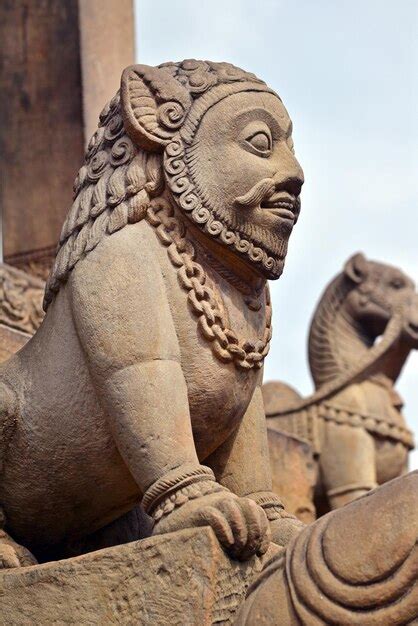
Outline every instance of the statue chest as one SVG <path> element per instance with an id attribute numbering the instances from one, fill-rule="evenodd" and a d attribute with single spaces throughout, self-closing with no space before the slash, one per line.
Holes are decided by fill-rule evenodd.
<path id="1" fill-rule="evenodd" d="M 210 267 L 202 265 L 195 271 L 196 281 L 192 280 L 193 267 L 180 272 L 170 263 L 166 254 L 160 256 L 167 295 L 179 344 L 182 369 L 186 380 L 193 431 L 199 457 L 203 458 L 224 441 L 242 419 L 257 385 L 261 383 L 263 361 L 271 335 L 269 317 L 270 308 L 263 290 L 259 295 L 258 302 L 251 301 L 248 306 L 248 296 Z"/>

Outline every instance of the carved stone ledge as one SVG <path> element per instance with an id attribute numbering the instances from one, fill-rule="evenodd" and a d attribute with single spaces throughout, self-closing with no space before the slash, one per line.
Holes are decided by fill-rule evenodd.
<path id="1" fill-rule="evenodd" d="M 31 335 L 37 330 L 44 316 L 42 305 L 45 283 L 40 279 L 6 264 L 0 264 L 0 324 L 24 333 Z"/>
<path id="2" fill-rule="evenodd" d="M 186 530 L 102 550 L 74 558 L 21 569 L 7 570 L 0 574 L 0 624 L 15 626 L 38 624 L 125 624 L 169 626 L 209 626 L 213 624 L 226 626 L 233 623 L 235 614 L 244 597 L 247 588 L 261 568 L 266 559 L 271 557 L 277 548 L 273 544 L 263 560 L 254 558 L 244 563 L 229 559 L 220 547 L 212 531 L 208 528 Z"/>

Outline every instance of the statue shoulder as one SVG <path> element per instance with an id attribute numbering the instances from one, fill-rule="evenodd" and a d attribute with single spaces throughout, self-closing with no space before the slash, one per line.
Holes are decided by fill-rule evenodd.
<path id="1" fill-rule="evenodd" d="M 71 274 L 68 283 L 70 300 L 75 320 L 95 318 L 112 327 L 115 319 L 123 320 L 126 328 L 140 320 L 142 329 L 146 327 L 145 320 L 149 319 L 154 324 L 165 324 L 170 316 L 161 260 L 158 254 L 159 244 L 151 228 L 145 222 L 131 225 L 103 239 L 98 246 L 84 258 L 78 262 Z"/>
<path id="2" fill-rule="evenodd" d="M 145 224 L 135 224 L 104 238 L 96 248 L 77 264 L 68 281 L 69 295 L 73 317 L 81 343 L 89 355 L 103 371 L 120 368 L 129 363 L 153 359 L 164 359 L 179 360 L 178 342 L 167 296 L 162 269 L 157 253 L 158 243 L 151 229 Z"/>
<path id="3" fill-rule="evenodd" d="M 118 232 L 104 238 L 97 247 L 77 263 L 70 275 L 69 284 L 73 293 L 80 294 L 106 292 L 110 294 L 131 294 L 140 290 L 143 298 L 149 292 L 154 294 L 160 291 L 163 285 L 162 273 L 158 251 L 159 245 L 154 233 L 147 223 L 145 221 L 130 225 Z"/>

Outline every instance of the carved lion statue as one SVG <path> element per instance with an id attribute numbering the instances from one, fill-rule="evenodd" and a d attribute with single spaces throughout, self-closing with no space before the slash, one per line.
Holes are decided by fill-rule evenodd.
<path id="1" fill-rule="evenodd" d="M 290 235 L 298 216 L 303 175 L 293 152 L 291 121 L 280 99 L 262 80 L 229 64 L 188 60 L 154 67 L 134 65 L 123 72 L 120 91 L 104 109 L 74 185 L 74 201 L 63 226 L 56 258 L 45 290 L 45 320 L 24 348 L 0 367 L 0 502 L 2 513 L 0 564 L 10 567 L 57 558 L 146 535 L 150 524 L 154 534 L 201 525 L 210 525 L 228 553 L 243 560 L 265 549 L 270 535 L 281 545 L 301 527 L 271 491 L 266 425 L 261 391 L 262 368 L 271 337 L 271 306 L 265 280 L 280 278 Z"/>
<path id="2" fill-rule="evenodd" d="M 287 432 L 309 441 L 319 460 L 319 467 L 316 499 L 322 512 L 339 507 L 366 493 L 375 487 L 399 476 L 407 470 L 408 451 L 414 447 L 413 435 L 406 425 L 402 412 L 403 403 L 394 386 L 410 351 L 418 348 L 418 298 L 413 281 L 398 269 L 389 265 L 368 260 L 361 254 L 357 254 L 348 260 L 342 272 L 335 277 L 327 287 L 318 304 L 312 319 L 309 338 L 309 363 L 316 390 L 310 397 L 303 398 L 293 389 L 280 382 L 267 383 L 263 390 L 269 428 Z"/>

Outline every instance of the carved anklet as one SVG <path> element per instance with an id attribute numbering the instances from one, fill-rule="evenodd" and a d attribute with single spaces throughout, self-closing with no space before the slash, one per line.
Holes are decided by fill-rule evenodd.
<path id="1" fill-rule="evenodd" d="M 188 464 L 190 465 L 184 465 L 169 472 L 150 486 L 143 496 L 142 503 L 143 507 L 148 514 L 154 517 L 154 511 L 160 504 L 164 503 L 171 502 L 170 497 L 174 498 L 179 491 L 196 483 L 208 482 L 215 483 L 215 476 L 211 469 L 205 466 Z"/>

